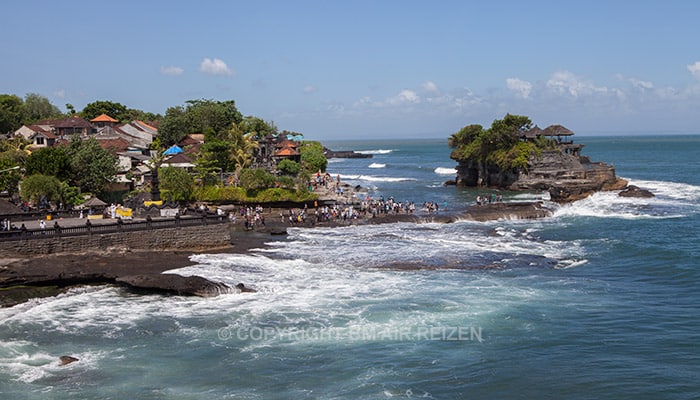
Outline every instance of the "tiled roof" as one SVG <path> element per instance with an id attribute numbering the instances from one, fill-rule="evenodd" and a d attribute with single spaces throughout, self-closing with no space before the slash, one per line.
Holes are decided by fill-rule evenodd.
<path id="1" fill-rule="evenodd" d="M 100 115 L 91 120 L 91 122 L 106 122 L 115 123 L 119 122 L 115 119 L 103 113 L 103 114 Z"/>
<path id="2" fill-rule="evenodd" d="M 69 118 L 58 121 L 54 126 L 56 128 L 73 128 L 77 127 L 84 128 L 93 128 L 89 121 L 77 116 L 74 116 Z"/>
<path id="3" fill-rule="evenodd" d="M 276 152 L 275 151 L 275 156 L 287 157 L 292 156 L 296 156 L 300 155 L 299 151 L 293 148 L 289 147 L 284 147 L 286 148 L 281 149 Z"/>
<path id="4" fill-rule="evenodd" d="M 109 139 L 102 139 L 97 141 L 101 147 L 114 153 L 125 151 L 129 148 L 129 142 L 122 138 L 111 138 Z"/>

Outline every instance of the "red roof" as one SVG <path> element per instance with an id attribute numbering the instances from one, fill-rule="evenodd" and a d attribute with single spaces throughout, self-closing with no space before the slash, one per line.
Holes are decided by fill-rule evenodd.
<path id="1" fill-rule="evenodd" d="M 289 147 L 285 147 L 285 148 L 278 150 L 280 151 L 275 152 L 275 156 L 287 157 L 292 156 L 298 156 L 301 154 L 296 149 Z"/>
<path id="2" fill-rule="evenodd" d="M 91 122 L 106 122 L 115 123 L 119 122 L 115 119 L 103 113 L 103 114 L 100 115 L 91 120 Z"/>

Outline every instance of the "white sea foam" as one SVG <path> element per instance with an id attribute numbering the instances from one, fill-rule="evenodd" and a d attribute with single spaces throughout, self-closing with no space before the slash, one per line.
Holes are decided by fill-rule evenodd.
<path id="1" fill-rule="evenodd" d="M 453 175 L 457 173 L 457 170 L 454 168 L 439 167 L 435 168 L 434 172 L 439 175 Z"/>
<path id="2" fill-rule="evenodd" d="M 358 181 L 381 182 L 398 182 L 411 181 L 415 181 L 418 179 L 406 177 L 392 177 L 382 176 L 360 175 L 341 175 L 341 179 L 348 181 Z"/>
<path id="3" fill-rule="evenodd" d="M 579 216 L 603 218 L 634 219 L 655 219 L 678 218 L 699 210 L 696 202 L 700 197 L 700 188 L 696 186 L 663 182 L 642 181 L 632 184 L 652 190 L 657 196 L 650 198 L 636 198 L 622 197 L 615 191 L 598 192 L 582 200 L 559 207 L 555 212 L 555 217 L 570 216 Z"/>
<path id="4" fill-rule="evenodd" d="M 368 168 L 378 169 L 381 168 L 385 168 L 386 166 L 386 164 L 377 163 L 373 163 L 369 165 Z"/>
<path id="5" fill-rule="evenodd" d="M 354 151 L 361 154 L 381 155 L 382 154 L 389 154 L 393 152 L 393 150 L 389 149 L 377 149 L 375 150 L 366 150 Z"/>
<path id="6" fill-rule="evenodd" d="M 629 184 L 650 190 L 658 197 L 684 201 L 695 202 L 700 201 L 700 186 L 692 185 L 684 183 L 659 181 L 634 180 L 628 179 Z"/>
<path id="7" fill-rule="evenodd" d="M 14 380 L 26 383 L 30 383 L 72 370 L 88 370 L 95 367 L 101 359 L 107 357 L 107 351 L 80 351 L 69 354 L 80 361 L 61 367 L 59 358 L 66 354 L 51 354 L 44 350 L 37 344 L 27 341 L 4 341 L 0 346 L 0 374 L 6 373 Z"/>

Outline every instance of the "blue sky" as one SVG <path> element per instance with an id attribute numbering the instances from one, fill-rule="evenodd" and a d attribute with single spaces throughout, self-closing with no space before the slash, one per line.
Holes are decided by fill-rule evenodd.
<path id="1" fill-rule="evenodd" d="M 44 95 L 63 110 L 68 102 L 78 110 L 96 100 L 116 101 L 132 108 L 161 113 L 190 99 L 235 100 L 240 112 L 274 122 L 278 128 L 304 133 L 308 139 L 331 139 L 447 137 L 465 125 L 476 123 L 486 126 L 507 113 L 526 115 L 542 127 L 559 122 L 579 134 L 700 133 L 700 1 L 382 1 L 60 1 L 25 0 L 2 3 L 0 93 Z"/>

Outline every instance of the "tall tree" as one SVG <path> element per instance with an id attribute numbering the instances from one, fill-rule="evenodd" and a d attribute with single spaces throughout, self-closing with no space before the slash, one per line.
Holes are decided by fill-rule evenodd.
<path id="1" fill-rule="evenodd" d="M 38 174 L 34 174 L 24 179 L 21 186 L 21 197 L 26 201 L 31 202 L 37 205 L 43 200 L 56 202 L 60 201 L 61 191 L 61 184 L 59 180 L 52 176 Z"/>
<path id="2" fill-rule="evenodd" d="M 54 176 L 63 181 L 68 180 L 72 174 L 71 167 L 71 161 L 64 147 L 46 147 L 33 152 L 27 159 L 25 165 L 26 175 L 38 174 Z"/>
<path id="3" fill-rule="evenodd" d="M 80 188 L 82 192 L 99 193 L 104 191 L 106 184 L 113 180 L 118 171 L 118 159 L 108 151 L 102 148 L 95 138 L 91 137 L 86 140 L 82 140 L 78 135 L 74 135 L 71 139 L 67 148 L 67 153 L 70 159 L 73 172 L 71 179 L 74 185 Z"/>
<path id="4" fill-rule="evenodd" d="M 250 116 L 245 116 L 242 120 L 238 125 L 239 129 L 249 137 L 255 139 L 259 139 L 269 134 L 276 135 L 277 133 L 277 128 L 273 122 L 267 122 L 258 117 Z"/>
<path id="5" fill-rule="evenodd" d="M 191 199 L 194 191 L 194 181 L 192 176 L 186 171 L 184 169 L 172 167 L 166 167 L 159 170 L 160 187 L 165 193 L 166 198 L 175 201 L 187 201 Z"/>
<path id="6" fill-rule="evenodd" d="M 22 126 L 23 116 L 23 103 L 22 99 L 15 95 L 5 94 L 0 94 L 0 134 L 5 134 L 13 132 Z"/>
<path id="7" fill-rule="evenodd" d="M 185 107 L 180 106 L 168 108 L 159 126 L 159 133 L 160 143 L 165 147 L 175 144 L 191 133 L 203 133 L 207 135 L 207 140 L 223 140 L 227 130 L 234 124 L 238 124 L 242 119 L 242 115 L 237 109 L 233 100 L 226 101 L 202 100 L 188 100 Z"/>
<path id="8" fill-rule="evenodd" d="M 124 118 L 127 114 L 128 108 L 121 103 L 109 101 L 96 101 L 86 105 L 80 113 L 81 117 L 90 120 L 102 114 L 106 114 L 120 121 L 125 122 Z"/>
<path id="9" fill-rule="evenodd" d="M 25 96 L 24 103 L 23 116 L 25 124 L 45 119 L 61 117 L 62 114 L 58 107 L 54 105 L 44 96 L 34 93 L 30 93 Z"/>

